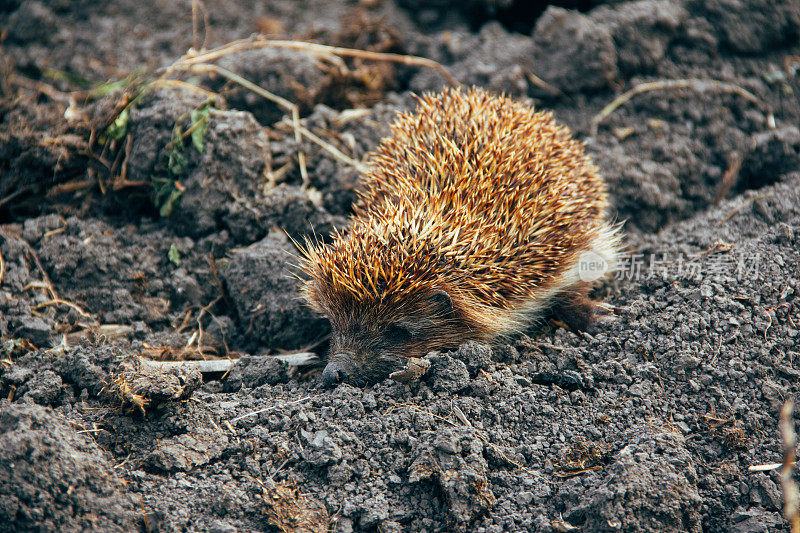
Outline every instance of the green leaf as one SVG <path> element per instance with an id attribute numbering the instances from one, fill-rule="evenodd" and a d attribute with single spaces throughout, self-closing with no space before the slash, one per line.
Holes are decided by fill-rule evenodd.
<path id="1" fill-rule="evenodd" d="M 204 150 L 204 138 L 208 130 L 210 117 L 210 107 L 207 105 L 199 109 L 192 110 L 191 115 L 191 125 L 192 131 L 191 136 L 192 142 L 198 152 L 202 153 Z"/>
<path id="2" fill-rule="evenodd" d="M 165 218 L 171 215 L 179 200 L 183 193 L 180 189 L 174 188 L 167 199 L 161 207 L 160 206 L 159 212 L 160 216 Z"/>
<path id="3" fill-rule="evenodd" d="M 43 71 L 43 75 L 51 80 L 64 82 L 82 87 L 90 87 L 93 83 L 86 78 L 64 70 L 45 68 Z"/>
<path id="4" fill-rule="evenodd" d="M 128 108 L 126 107 L 119 114 L 111 125 L 107 128 L 104 136 L 106 142 L 118 140 L 122 139 L 126 134 L 130 117 Z"/>
<path id="5" fill-rule="evenodd" d="M 183 153 L 181 148 L 174 147 L 169 153 L 168 168 L 170 174 L 173 178 L 178 179 L 184 176 L 188 168 L 188 163 L 187 159 Z"/>
<path id="6" fill-rule="evenodd" d="M 175 150 L 184 150 L 183 136 L 183 132 L 180 126 L 177 122 L 173 128 L 171 140 L 166 147 Z"/>
<path id="7" fill-rule="evenodd" d="M 180 267 L 181 263 L 181 259 L 180 252 L 174 242 L 170 247 L 168 254 L 169 259 L 176 267 Z"/>
<path id="8" fill-rule="evenodd" d="M 131 83 L 130 76 L 118 81 L 110 81 L 99 85 L 91 89 L 89 94 L 91 98 L 99 98 L 110 94 L 118 90 L 127 88 Z"/>

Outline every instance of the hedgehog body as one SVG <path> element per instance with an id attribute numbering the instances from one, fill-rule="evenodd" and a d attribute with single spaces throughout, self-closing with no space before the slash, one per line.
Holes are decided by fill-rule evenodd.
<path id="1" fill-rule="evenodd" d="M 524 104 L 478 90 L 450 89 L 438 94 L 420 97 L 416 113 L 400 115 L 371 158 L 369 170 L 362 178 L 349 227 L 329 244 L 305 244 L 302 268 L 308 276 L 301 290 L 310 306 L 329 317 L 333 330 L 331 354 L 322 378 L 329 384 L 344 380 L 359 384 L 380 380 L 410 357 L 423 357 L 429 350 L 453 348 L 468 340 L 488 340 L 519 331 L 549 307 L 563 308 L 566 321 L 581 328 L 591 322 L 595 310 L 587 295 L 593 281 L 614 270 L 619 246 L 619 230 L 607 221 L 607 187 L 579 142 L 548 113 L 538 112 Z"/>

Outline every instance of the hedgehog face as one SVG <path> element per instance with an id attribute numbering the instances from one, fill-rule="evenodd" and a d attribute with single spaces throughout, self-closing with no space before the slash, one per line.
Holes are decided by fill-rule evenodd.
<path id="1" fill-rule="evenodd" d="M 325 386 L 334 386 L 342 381 L 357 386 L 361 386 L 381 380 L 402 366 L 402 357 L 407 351 L 407 345 L 411 339 L 410 329 L 398 324 L 379 324 L 365 317 L 353 321 L 342 327 L 333 327 L 331 350 L 327 365 L 323 372 L 323 382 Z"/>
<path id="2" fill-rule="evenodd" d="M 327 365 L 323 373 L 324 386 L 334 386 L 340 382 L 346 382 L 358 386 L 374 383 L 386 378 L 390 373 L 403 367 L 408 357 L 422 357 L 432 350 L 453 347 L 463 341 L 463 329 L 454 315 L 449 296 L 445 292 L 438 291 L 405 302 L 400 306 L 389 308 L 382 306 L 360 306 L 349 312 L 328 312 L 333 331 L 331 350 Z"/>

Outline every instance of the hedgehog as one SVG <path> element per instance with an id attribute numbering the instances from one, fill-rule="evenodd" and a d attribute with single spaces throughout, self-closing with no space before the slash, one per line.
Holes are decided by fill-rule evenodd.
<path id="1" fill-rule="evenodd" d="M 538 111 L 524 103 L 478 89 L 453 88 L 418 97 L 416 113 L 399 113 L 389 135 L 368 158 L 369 165 L 358 186 L 349 225 L 325 243 L 306 239 L 301 246 L 302 295 L 309 306 L 329 319 L 332 329 L 330 354 L 321 378 L 325 386 L 346 382 L 359 386 L 380 381 L 412 359 L 424 357 L 429 351 L 453 349 L 470 340 L 489 342 L 521 331 L 549 311 L 573 329 L 586 329 L 604 312 L 589 296 L 594 283 L 613 271 L 620 249 L 620 227 L 609 220 L 607 187 L 598 170 L 566 126 L 558 125 L 549 112 Z"/>

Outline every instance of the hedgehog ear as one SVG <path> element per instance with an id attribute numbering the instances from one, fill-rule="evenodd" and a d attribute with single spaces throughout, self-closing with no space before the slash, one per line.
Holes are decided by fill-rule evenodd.
<path id="1" fill-rule="evenodd" d="M 453 313 L 453 303 L 451 297 L 446 291 L 439 289 L 435 289 L 428 298 L 433 310 L 436 315 L 444 317 L 450 317 Z"/>

